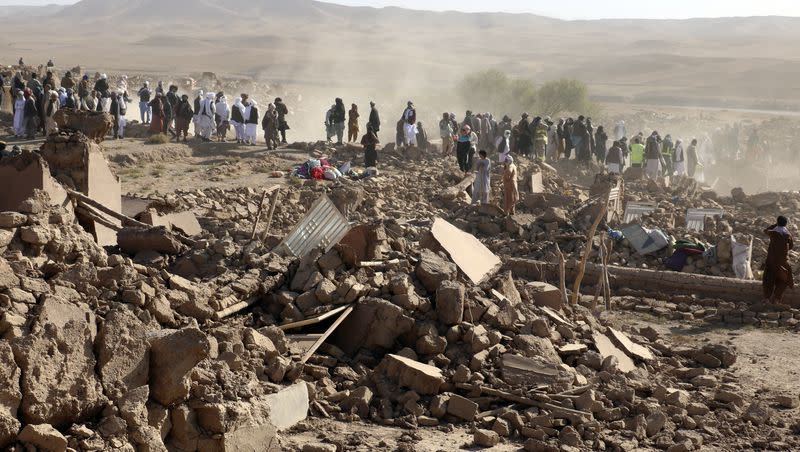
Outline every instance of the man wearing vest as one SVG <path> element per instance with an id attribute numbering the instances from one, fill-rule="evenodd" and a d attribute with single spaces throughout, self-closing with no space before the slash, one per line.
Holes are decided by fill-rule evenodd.
<path id="1" fill-rule="evenodd" d="M 632 168 L 642 168 L 644 160 L 644 156 L 645 146 L 641 143 L 640 139 L 637 135 L 636 137 L 634 137 L 630 146 L 630 162 Z"/>

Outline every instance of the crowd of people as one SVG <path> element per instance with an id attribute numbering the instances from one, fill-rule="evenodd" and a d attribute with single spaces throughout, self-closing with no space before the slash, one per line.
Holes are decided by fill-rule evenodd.
<path id="1" fill-rule="evenodd" d="M 226 141 L 228 132 L 233 126 L 237 143 L 255 146 L 260 125 L 268 148 L 275 149 L 281 143 L 287 143 L 286 132 L 290 129 L 287 119 L 289 109 L 281 98 L 275 98 L 273 103 L 268 104 L 263 116 L 259 114 L 258 103 L 247 94 L 240 94 L 230 106 L 224 92 L 206 93 L 200 90 L 192 103 L 187 94 L 180 95 L 177 85 L 170 85 L 165 89 L 162 80 L 154 88 L 146 80 L 137 92 L 141 123 L 149 126 L 150 132 L 169 134 L 177 141 L 188 139 L 190 125 L 194 125 L 195 136 L 204 141 Z M 55 115 L 59 109 L 70 109 L 78 111 L 109 113 L 113 118 L 113 131 L 115 140 L 124 138 L 128 105 L 132 102 L 128 90 L 128 78 L 123 74 L 113 88 L 106 74 L 96 74 L 93 79 L 87 74 L 80 76 L 79 80 L 68 70 L 59 81 L 54 75 L 52 60 L 49 60 L 43 81 L 35 70 L 26 78 L 19 69 L 11 79 L 9 91 L 12 98 L 13 127 L 15 137 L 33 139 L 38 135 L 46 136 L 57 130 Z M 0 106 L 5 92 L 4 88 L 0 93 Z M 4 86 L 5 82 L 0 75 L 0 86 Z M 20 68 L 24 64 L 20 57 Z"/>

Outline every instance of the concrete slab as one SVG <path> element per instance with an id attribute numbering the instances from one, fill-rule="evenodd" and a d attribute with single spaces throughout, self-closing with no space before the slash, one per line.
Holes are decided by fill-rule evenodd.
<path id="1" fill-rule="evenodd" d="M 517 355 L 506 353 L 501 358 L 501 363 L 503 380 L 507 383 L 514 385 L 535 385 L 550 384 L 556 381 L 559 375 L 558 369 L 554 365 Z"/>
<path id="2" fill-rule="evenodd" d="M 433 236 L 449 254 L 452 259 L 474 284 L 480 284 L 497 271 L 502 264 L 498 256 L 493 253 L 474 236 L 459 229 L 447 221 L 437 217 L 431 230 Z"/>
<path id="3" fill-rule="evenodd" d="M 279 431 L 287 429 L 304 420 L 307 418 L 309 407 L 309 399 L 308 388 L 305 382 L 301 381 L 280 391 L 277 393 L 266 396 L 268 402 L 270 407 L 270 416 L 271 422 Z"/>
<path id="4" fill-rule="evenodd" d="M 196 217 L 193 213 L 186 211 L 161 215 L 153 209 L 148 209 L 141 213 L 140 221 L 155 226 L 164 226 L 171 231 L 179 231 L 188 236 L 194 236 L 202 233 L 202 229 Z"/>
<path id="5" fill-rule="evenodd" d="M 636 369 L 636 367 L 632 359 L 621 350 L 615 346 L 612 342 L 606 335 L 596 332 L 593 335 L 595 346 L 603 358 L 604 359 L 609 356 L 615 356 L 617 359 L 619 364 L 619 368 L 622 372 L 627 373 Z"/>
<path id="6" fill-rule="evenodd" d="M 611 334 L 611 338 L 630 356 L 644 361 L 651 361 L 655 359 L 654 355 L 650 351 L 650 350 L 643 346 L 635 343 L 628 338 L 624 333 L 613 328 L 609 328 L 609 333 Z"/>

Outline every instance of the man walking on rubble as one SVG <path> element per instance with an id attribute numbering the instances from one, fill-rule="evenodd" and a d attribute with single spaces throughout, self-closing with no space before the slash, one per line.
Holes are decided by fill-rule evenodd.
<path id="1" fill-rule="evenodd" d="M 403 113 L 402 119 L 403 119 L 404 136 L 405 140 L 404 144 L 407 146 L 417 146 L 417 117 L 416 110 L 412 101 L 408 101 L 407 106 Z"/>
<path id="2" fill-rule="evenodd" d="M 351 104 L 351 108 L 348 112 L 348 142 L 353 143 L 358 141 L 359 137 L 359 125 L 358 120 L 360 116 L 357 105 L 354 103 Z"/>
<path id="3" fill-rule="evenodd" d="M 452 128 L 452 124 L 449 117 L 449 113 L 443 113 L 442 119 L 439 123 L 439 129 L 440 137 L 442 141 L 442 145 L 441 147 L 443 155 L 448 155 L 452 151 L 454 130 Z"/>
<path id="4" fill-rule="evenodd" d="M 377 138 L 377 134 L 380 130 L 381 123 L 379 113 L 376 107 L 375 102 L 371 101 L 370 104 L 370 108 L 371 108 L 368 122 L 367 129 L 372 129 Z"/>
<path id="5" fill-rule="evenodd" d="M 794 288 L 792 269 L 788 261 L 788 254 L 789 250 L 793 249 L 793 239 L 787 228 L 788 220 L 785 216 L 779 216 L 776 223 L 763 231 L 770 239 L 766 261 L 764 265 L 764 271 L 762 284 L 765 301 L 772 303 L 780 303 L 786 288 Z"/>
<path id="6" fill-rule="evenodd" d="M 334 128 L 337 138 L 337 145 L 343 145 L 346 117 L 346 108 L 341 98 L 336 98 L 335 100 L 334 111 L 331 118 L 333 123 Z"/>
<path id="7" fill-rule="evenodd" d="M 287 107 L 284 103 L 281 98 L 275 98 L 274 103 L 277 115 L 278 125 L 278 130 L 281 136 L 281 144 L 287 144 L 286 133 L 290 128 L 286 119 L 286 116 L 289 112 Z"/>
<path id="8" fill-rule="evenodd" d="M 645 173 L 648 178 L 655 179 L 661 174 L 661 155 L 659 142 L 660 142 L 657 131 L 653 131 L 650 137 L 647 138 L 645 149 L 646 168 Z"/>

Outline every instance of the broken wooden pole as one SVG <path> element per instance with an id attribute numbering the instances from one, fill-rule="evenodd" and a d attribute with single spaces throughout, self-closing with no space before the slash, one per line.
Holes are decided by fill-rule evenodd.
<path id="1" fill-rule="evenodd" d="M 558 244 L 556 242 L 556 250 L 559 261 L 558 264 L 559 284 L 559 288 L 561 296 L 561 301 L 563 306 L 567 306 L 568 302 L 568 299 L 566 291 L 566 265 L 565 258 Z M 544 275 L 541 276 L 544 278 Z"/>
<path id="2" fill-rule="evenodd" d="M 76 211 L 81 214 L 95 222 L 118 233 L 122 228 L 122 227 L 106 219 L 100 215 L 89 206 L 84 204 L 80 204 L 76 206 Z"/>
<path id="3" fill-rule="evenodd" d="M 69 196 L 73 198 L 79 203 L 94 209 L 113 218 L 120 220 L 124 225 L 126 224 L 137 227 L 149 229 L 153 227 L 153 225 L 147 224 L 134 219 L 109 208 L 81 193 L 70 189 L 66 189 Z M 175 234 L 175 237 L 182 243 L 193 248 L 196 244 L 195 241 L 179 234 Z"/>
<path id="4" fill-rule="evenodd" d="M 608 265 L 610 288 L 617 290 L 623 288 L 640 291 L 653 296 L 664 295 L 667 299 L 677 295 L 693 295 L 700 298 L 722 299 L 728 301 L 759 303 L 763 300 L 762 281 L 747 280 L 661 270 L 622 267 Z M 502 270 L 511 270 L 516 277 L 539 281 L 543 273 L 554 274 L 558 271 L 558 264 L 521 258 L 510 258 L 506 262 Z M 794 306 L 800 306 L 800 291 L 786 291 L 783 303 Z M 587 263 L 585 268 L 586 278 L 595 278 L 602 269 L 601 265 Z M 568 261 L 566 265 L 567 280 L 573 280 L 578 272 L 578 262 Z"/>
<path id="5" fill-rule="evenodd" d="M 555 417 L 567 419 L 575 425 L 579 425 L 594 420 L 592 413 L 566 408 L 546 402 L 532 399 L 507 392 L 481 386 L 476 386 L 461 383 L 463 384 L 456 384 L 458 388 L 472 391 L 477 390 L 482 394 L 500 398 L 512 402 L 530 406 L 536 407 L 550 411 Z"/>
<path id="6" fill-rule="evenodd" d="M 271 201 L 270 209 L 268 215 L 266 226 L 264 233 L 265 237 L 269 232 L 274 214 L 280 194 L 280 190 L 275 190 L 272 197 Z"/>
<path id="7" fill-rule="evenodd" d="M 265 189 L 262 195 L 256 215 L 253 225 L 251 236 L 250 240 L 254 240 L 256 235 L 257 228 L 259 224 L 263 209 L 265 201 L 269 192 Z"/>
<path id="8" fill-rule="evenodd" d="M 220 320 L 241 311 L 254 304 L 258 301 L 260 297 L 256 296 L 232 305 L 226 308 L 216 312 L 214 315 L 214 320 Z"/>
<path id="9" fill-rule="evenodd" d="M 607 204 L 604 204 L 594 221 L 586 237 L 587 242 L 585 251 L 580 264 L 579 271 L 574 283 L 571 304 L 576 305 L 580 295 L 580 287 L 584 274 L 586 265 L 593 246 L 593 239 L 598 226 L 605 215 L 608 207 Z"/>

